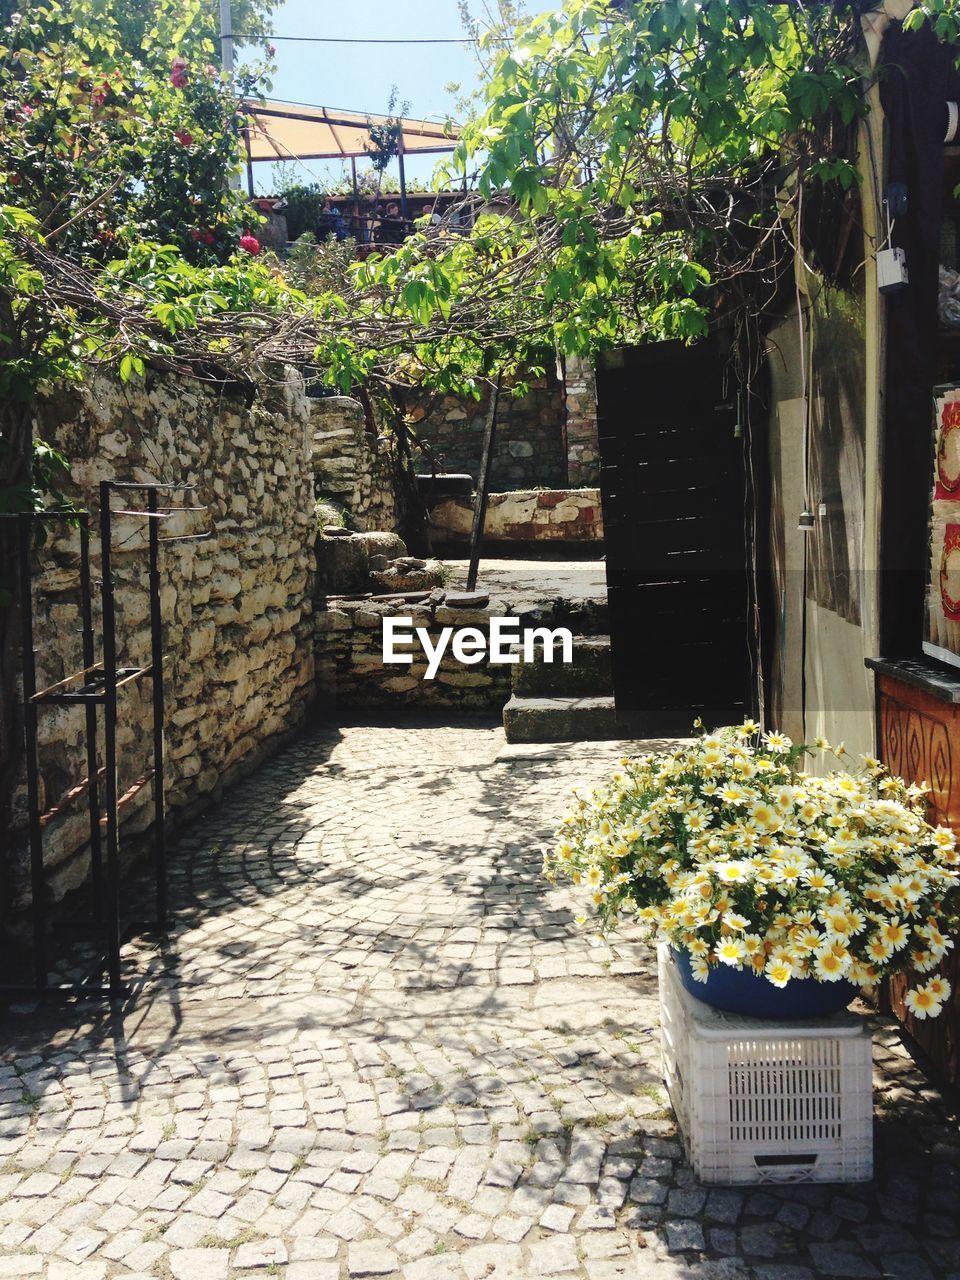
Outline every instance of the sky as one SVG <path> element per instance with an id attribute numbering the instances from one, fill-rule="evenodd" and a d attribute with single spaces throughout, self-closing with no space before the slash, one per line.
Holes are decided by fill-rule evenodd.
<path id="1" fill-rule="evenodd" d="M 270 97 L 361 112 L 386 113 L 392 84 L 397 86 L 399 104 L 409 102 L 409 116 L 442 120 L 455 114 L 455 97 L 443 87 L 452 81 L 460 82 L 466 92 L 476 86 L 477 66 L 470 45 L 312 44 L 275 40 L 277 68 Z M 464 35 L 455 0 L 367 0 L 351 4 L 317 0 L 285 0 L 276 8 L 273 26 L 277 36 L 456 38 Z M 316 180 L 325 185 L 349 176 L 349 163 L 314 161 L 284 166 L 304 182 Z M 415 185 L 428 179 L 440 156 L 425 156 L 406 159 L 407 181 Z M 257 190 L 269 193 L 275 186 L 275 166 L 262 161 L 254 167 Z M 396 174 L 395 160 L 389 172 Z"/>

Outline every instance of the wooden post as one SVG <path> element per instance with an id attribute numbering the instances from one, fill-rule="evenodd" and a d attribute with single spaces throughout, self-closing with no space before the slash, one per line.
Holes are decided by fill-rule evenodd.
<path id="1" fill-rule="evenodd" d="M 473 591 L 476 587 L 484 522 L 487 508 L 490 474 L 496 430 L 496 418 L 501 385 L 502 375 L 498 375 L 492 390 L 489 410 L 485 428 L 477 493 L 473 516 L 470 541 L 470 554 L 466 590 Z"/>

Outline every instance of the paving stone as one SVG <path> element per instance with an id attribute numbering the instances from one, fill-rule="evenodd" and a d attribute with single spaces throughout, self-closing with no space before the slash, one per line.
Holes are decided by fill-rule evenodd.
<path id="1" fill-rule="evenodd" d="M 523 1250 L 518 1245 L 504 1244 L 487 1244 L 466 1249 L 461 1257 L 461 1264 L 469 1280 L 519 1280 L 523 1280 L 524 1274 Z"/>
<path id="2" fill-rule="evenodd" d="M 680 1252 L 688 1250 L 702 1250 L 706 1247 L 702 1228 L 699 1223 L 691 1220 L 678 1219 L 665 1222 L 665 1229 L 668 1246 L 671 1252 Z"/>
<path id="3" fill-rule="evenodd" d="M 788 1201 L 782 1205 L 776 1215 L 776 1221 L 792 1230 L 799 1231 L 805 1227 L 810 1218 L 810 1210 L 806 1205 Z"/>
<path id="4" fill-rule="evenodd" d="M 462 1237 L 472 1240 L 481 1240 L 487 1235 L 490 1228 L 490 1220 L 479 1214 L 472 1214 L 458 1220 L 454 1226 L 454 1231 Z"/>
<path id="5" fill-rule="evenodd" d="M 616 1223 L 615 1213 L 610 1209 L 601 1205 L 590 1205 L 580 1214 L 576 1224 L 577 1233 L 614 1229 Z"/>
<path id="6" fill-rule="evenodd" d="M 367 1223 L 360 1215 L 353 1210 L 345 1207 L 331 1216 L 326 1225 L 327 1230 L 345 1240 L 354 1240 L 367 1230 Z"/>
<path id="7" fill-rule="evenodd" d="M 869 1207 L 861 1201 L 853 1199 L 847 1196 L 834 1196 L 830 1202 L 830 1210 L 836 1216 L 845 1220 L 856 1222 L 863 1222 L 869 1215 Z"/>
<path id="8" fill-rule="evenodd" d="M 554 1232 L 563 1233 L 567 1232 L 577 1213 L 574 1209 L 564 1205 L 552 1204 L 544 1212 L 539 1221 L 541 1227 Z"/>
<path id="9" fill-rule="evenodd" d="M 710 1220 L 732 1226 L 736 1224 L 741 1214 L 744 1198 L 741 1192 L 730 1189 L 715 1189 L 709 1191 L 705 1205 L 705 1216 Z"/>
<path id="10" fill-rule="evenodd" d="M 528 1250 L 528 1262 L 532 1275 L 555 1275 L 577 1270 L 579 1265 L 575 1236 L 559 1234 L 531 1243 Z"/>
<path id="11" fill-rule="evenodd" d="M 234 1256 L 232 1266 L 238 1269 L 245 1269 L 274 1267 L 285 1264 L 288 1260 L 288 1251 L 282 1240 L 267 1240 L 266 1241 L 248 1242 L 241 1245 Z"/>
<path id="12" fill-rule="evenodd" d="M 524 1239 L 533 1225 L 533 1219 L 526 1217 L 517 1217 L 510 1215 L 504 1215 L 494 1220 L 492 1227 L 492 1233 L 500 1239 L 512 1243 L 517 1243 Z"/>
<path id="13" fill-rule="evenodd" d="M 728 1227 L 712 1227 L 707 1234 L 711 1250 L 722 1255 L 737 1255 L 739 1251 L 739 1243 L 736 1231 Z"/>
<path id="14" fill-rule="evenodd" d="M 863 1250 L 869 1253 L 890 1254 L 900 1254 L 914 1252 L 919 1253 L 920 1247 L 917 1237 L 909 1231 L 900 1227 L 872 1224 L 855 1227 L 853 1233 Z"/>
<path id="15" fill-rule="evenodd" d="M 700 1188 L 678 1189 L 670 1191 L 667 1201 L 667 1210 L 672 1216 L 681 1217 L 692 1217 L 698 1215 L 703 1210 L 707 1197 L 707 1192 Z"/>
<path id="16" fill-rule="evenodd" d="M 934 1280 L 934 1274 L 927 1262 L 917 1253 L 884 1253 L 881 1266 L 883 1276 L 892 1280 Z"/>
<path id="17" fill-rule="evenodd" d="M 396 1254 L 382 1241 L 365 1241 L 351 1244 L 348 1249 L 347 1262 L 347 1270 L 350 1277 L 363 1277 L 388 1275 L 398 1270 L 399 1264 Z"/>
<path id="18" fill-rule="evenodd" d="M 170 861 L 174 968 L 158 969 L 152 945 L 129 944 L 124 964 L 146 975 L 121 1049 L 82 1008 L 69 1024 L 48 1023 L 39 1007 L 7 1018 L 4 1047 L 24 1076 L 0 1061 L 0 1277 L 25 1273 L 49 1280 L 206 1280 L 280 1273 L 285 1280 L 344 1280 L 348 1271 L 416 1280 L 570 1276 L 572 1280 L 960 1280 L 960 1242 L 955 1223 L 957 1142 L 946 1102 L 905 1055 L 890 1020 L 878 1018 L 875 1062 L 880 1090 L 903 1108 L 903 1122 L 878 1124 L 875 1184 L 702 1188 L 684 1159 L 676 1128 L 646 1093 L 660 1078 L 654 952 L 638 931 L 625 930 L 611 945 L 589 950 L 573 924 L 571 896 L 540 880 L 535 847 L 549 838 L 570 787 L 594 785 L 613 767 L 617 748 L 555 749 L 548 760 L 498 761 L 499 731 L 478 721 L 465 725 L 327 725 L 306 734 L 182 832 Z M 15 1110 L 26 1085 L 43 1100 L 35 1114 Z"/>
<path id="19" fill-rule="evenodd" d="M 783 1247 L 783 1228 L 773 1222 L 741 1226 L 740 1235 L 741 1244 L 745 1254 L 750 1257 L 758 1257 L 773 1258 Z"/>
<path id="20" fill-rule="evenodd" d="M 293 1262 L 287 1266 L 284 1272 L 284 1280 L 340 1280 L 341 1274 L 339 1263 L 331 1262 Z"/>
<path id="21" fill-rule="evenodd" d="M 670 1188 L 662 1182 L 642 1177 L 634 1179 L 630 1184 L 628 1193 L 629 1199 L 640 1204 L 661 1204 L 666 1202 Z"/>
<path id="22" fill-rule="evenodd" d="M 881 1274 L 873 1263 L 858 1254 L 837 1249 L 831 1245 L 815 1243 L 809 1246 L 809 1251 L 816 1267 L 827 1276 L 840 1278 L 853 1278 L 853 1280 L 872 1280 Z"/>
<path id="23" fill-rule="evenodd" d="M 771 1217 L 781 1208 L 781 1200 L 765 1191 L 757 1191 L 748 1195 L 744 1205 L 744 1213 L 751 1216 Z"/>
<path id="24" fill-rule="evenodd" d="M 809 1235 L 818 1240 L 826 1241 L 831 1240 L 836 1236 L 842 1225 L 841 1220 L 834 1215 L 817 1210 L 812 1216 L 807 1229 Z"/>
<path id="25" fill-rule="evenodd" d="M 441 1254 L 428 1258 L 424 1258 L 404 1265 L 402 1273 L 405 1280 L 460 1280 L 465 1275 L 458 1257 L 448 1254 Z"/>
<path id="26" fill-rule="evenodd" d="M 229 1251 L 225 1249 L 209 1248 L 194 1248 L 196 1249 L 175 1250 L 168 1256 L 168 1264 L 174 1280 L 226 1280 L 228 1272 Z"/>

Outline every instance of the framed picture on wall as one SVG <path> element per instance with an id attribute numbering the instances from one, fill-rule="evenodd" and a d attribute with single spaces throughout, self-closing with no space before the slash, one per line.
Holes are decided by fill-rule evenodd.
<path id="1" fill-rule="evenodd" d="M 923 650 L 929 656 L 960 667 L 960 382 L 934 387 L 934 437 L 929 529 L 929 558 L 925 607 Z"/>

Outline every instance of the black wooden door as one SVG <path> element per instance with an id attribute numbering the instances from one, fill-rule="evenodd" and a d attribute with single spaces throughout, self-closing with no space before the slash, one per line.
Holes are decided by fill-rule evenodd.
<path id="1" fill-rule="evenodd" d="M 601 479 L 614 681 L 618 714 L 641 736 L 688 735 L 698 715 L 710 727 L 741 720 L 750 708 L 743 448 L 736 432 L 736 389 L 724 385 L 724 370 L 714 340 L 691 348 L 669 342 L 615 353 L 598 368 Z"/>

